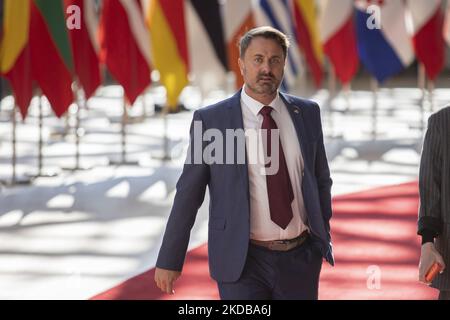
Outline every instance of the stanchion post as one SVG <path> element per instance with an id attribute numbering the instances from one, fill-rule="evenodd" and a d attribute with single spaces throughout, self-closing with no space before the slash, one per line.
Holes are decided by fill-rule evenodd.
<path id="1" fill-rule="evenodd" d="M 372 140 L 376 140 L 377 138 L 378 132 L 377 128 L 378 116 L 377 117 L 378 109 L 378 94 L 379 86 L 378 82 L 375 78 L 371 78 L 371 87 L 373 95 L 372 114 L 372 129 L 371 136 Z"/>

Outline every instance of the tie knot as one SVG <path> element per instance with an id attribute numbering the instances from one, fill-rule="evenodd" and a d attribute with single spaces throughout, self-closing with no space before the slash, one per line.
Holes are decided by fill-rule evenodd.
<path id="1" fill-rule="evenodd" d="M 260 111 L 259 113 L 264 116 L 269 116 L 273 109 L 272 107 L 268 106 L 264 106 Z"/>

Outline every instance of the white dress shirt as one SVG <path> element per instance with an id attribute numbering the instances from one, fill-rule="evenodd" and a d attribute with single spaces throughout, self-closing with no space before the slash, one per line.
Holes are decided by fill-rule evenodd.
<path id="1" fill-rule="evenodd" d="M 291 204 L 293 217 L 286 229 L 281 228 L 271 220 L 270 215 L 269 202 L 267 193 L 266 176 L 261 173 L 265 168 L 263 161 L 248 161 L 248 167 L 250 202 L 250 238 L 264 241 L 290 239 L 297 237 L 304 231 L 308 229 L 306 223 L 307 219 L 301 187 L 302 181 L 304 164 L 300 146 L 295 127 L 287 108 L 278 94 L 277 96 L 269 105 L 274 109 L 271 114 L 278 127 L 282 148 L 284 153 L 289 174 L 294 194 L 294 199 Z M 241 102 L 244 128 L 247 133 L 247 130 L 260 130 L 262 125 L 263 116 L 258 113 L 264 105 L 247 95 L 244 85 L 241 95 Z M 254 148 L 254 144 L 247 138 L 246 142 L 247 158 L 255 159 L 253 152 L 258 154 L 258 159 L 264 159 L 264 150 L 262 144 L 262 138 L 260 132 L 258 131 L 258 148 Z"/>

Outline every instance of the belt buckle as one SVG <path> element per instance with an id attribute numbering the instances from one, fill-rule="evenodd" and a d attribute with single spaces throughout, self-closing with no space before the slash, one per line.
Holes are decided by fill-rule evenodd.
<path id="1" fill-rule="evenodd" d="M 290 243 L 286 241 L 282 240 L 284 241 L 274 242 L 272 243 L 269 248 L 272 250 L 277 251 L 287 251 L 293 248 L 291 246 L 290 248 Z"/>
<path id="2" fill-rule="evenodd" d="M 286 251 L 286 243 L 279 241 L 275 242 L 275 241 L 269 245 L 269 249 L 275 251 Z"/>

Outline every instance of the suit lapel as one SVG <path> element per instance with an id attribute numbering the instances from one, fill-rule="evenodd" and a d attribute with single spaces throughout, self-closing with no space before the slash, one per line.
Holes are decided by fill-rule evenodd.
<path id="1" fill-rule="evenodd" d="M 229 109 L 229 128 L 234 129 L 244 129 L 243 119 L 241 105 L 241 94 L 242 88 L 234 96 L 230 98 L 227 108 Z M 247 192 L 248 198 L 249 200 L 249 189 L 247 156 L 247 152 L 245 155 L 245 163 L 237 165 L 239 170 L 239 174 L 243 183 L 244 188 Z"/>
<path id="2" fill-rule="evenodd" d="M 292 99 L 288 96 L 282 93 L 279 94 L 281 98 L 285 104 L 288 110 L 295 127 L 297 133 L 298 139 L 303 157 L 305 157 L 306 153 L 306 149 L 305 145 L 308 141 L 307 140 L 307 135 L 305 131 L 304 118 L 303 111 L 301 107 L 293 103 Z"/>

